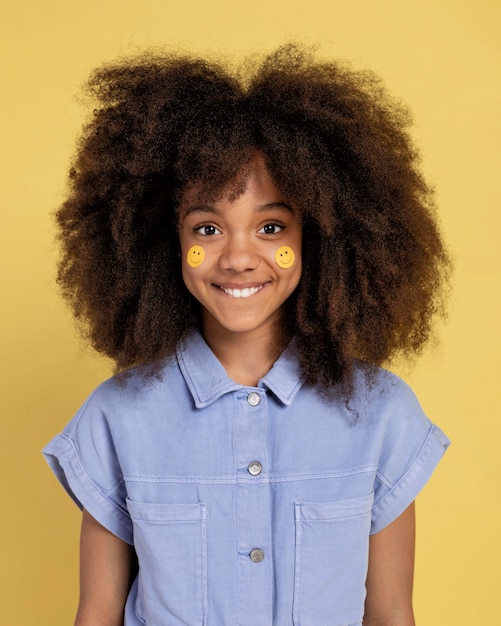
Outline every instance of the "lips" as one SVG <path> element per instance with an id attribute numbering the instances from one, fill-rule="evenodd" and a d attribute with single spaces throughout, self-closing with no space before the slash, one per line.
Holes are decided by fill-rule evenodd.
<path id="1" fill-rule="evenodd" d="M 230 288 L 220 287 L 226 294 L 234 298 L 247 298 L 254 295 L 260 291 L 263 287 L 263 284 L 255 287 L 248 287 L 240 289 L 238 288 Z"/>

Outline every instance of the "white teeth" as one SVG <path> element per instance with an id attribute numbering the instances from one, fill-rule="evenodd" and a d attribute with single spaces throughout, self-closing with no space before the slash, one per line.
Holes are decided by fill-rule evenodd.
<path id="1" fill-rule="evenodd" d="M 224 292 L 228 295 L 234 298 L 247 298 L 255 294 L 262 289 L 262 285 L 258 287 L 253 287 L 241 289 L 237 289 L 223 288 Z"/>

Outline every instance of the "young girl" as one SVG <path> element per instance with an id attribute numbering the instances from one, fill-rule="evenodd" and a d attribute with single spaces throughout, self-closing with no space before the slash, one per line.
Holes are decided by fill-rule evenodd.
<path id="1" fill-rule="evenodd" d="M 70 195 L 57 215 L 63 252 L 58 280 L 95 348 L 116 360 L 117 375 L 100 386 L 44 452 L 57 477 L 83 511 L 81 538 L 81 589 L 77 625 L 289 626 L 411 625 L 415 499 L 448 445 L 446 436 L 426 418 L 408 386 L 380 366 L 397 354 L 415 354 L 427 340 L 434 315 L 442 311 L 441 291 L 450 265 L 434 220 L 433 195 L 416 168 L 417 156 L 407 133 L 408 114 L 388 97 L 373 74 L 352 72 L 341 65 L 318 61 L 296 46 L 284 46 L 261 62 L 232 73 L 217 64 L 180 56 L 138 59 L 96 71 L 89 86 L 99 104 L 83 135 L 71 176 Z"/>

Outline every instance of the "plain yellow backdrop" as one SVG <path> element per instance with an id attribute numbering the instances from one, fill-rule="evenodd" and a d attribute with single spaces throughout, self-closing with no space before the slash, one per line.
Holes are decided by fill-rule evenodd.
<path id="1" fill-rule="evenodd" d="M 399 369 L 416 391 L 426 412 L 454 441 L 449 452 L 418 500 L 418 543 L 415 592 L 416 615 L 419 626 L 499 624 L 501 469 L 498 439 L 501 435 L 500 406 L 500 212 L 501 130 L 500 126 L 501 4 L 496 0 L 309 0 L 182 0 L 89 0 L 82 2 L 55 0 L 2 0 L 0 7 L 0 38 L 2 71 L 0 76 L 1 186 L 1 447 L 1 623 L 10 626 L 66 626 L 72 622 L 77 599 L 78 575 L 77 547 L 80 515 L 46 467 L 39 450 L 66 423 L 92 388 L 110 373 L 110 366 L 82 344 L 54 283 L 56 254 L 52 214 L 63 196 L 69 160 L 85 113 L 76 98 L 90 69 L 104 61 L 154 45 L 234 56 L 269 50 L 289 39 L 321 44 L 322 55 L 351 60 L 357 68 L 370 68 L 381 74 L 390 90 L 410 104 L 416 118 L 415 136 L 423 156 L 423 167 L 438 193 L 442 225 L 457 266 L 448 322 L 438 329 L 439 342 L 414 366 Z"/>

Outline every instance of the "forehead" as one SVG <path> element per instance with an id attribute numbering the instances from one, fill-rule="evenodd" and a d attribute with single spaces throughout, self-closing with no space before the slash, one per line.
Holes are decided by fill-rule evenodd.
<path id="1" fill-rule="evenodd" d="M 262 158 L 255 158 L 228 183 L 219 189 L 205 187 L 201 181 L 197 181 L 187 186 L 181 193 L 179 203 L 179 210 L 181 215 L 194 206 L 204 207 L 215 207 L 240 200 L 251 200 L 258 205 L 263 205 L 273 203 L 285 203 L 285 197 L 275 183 Z"/>

